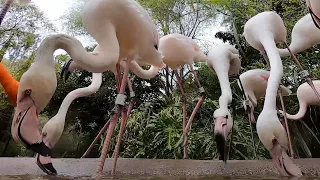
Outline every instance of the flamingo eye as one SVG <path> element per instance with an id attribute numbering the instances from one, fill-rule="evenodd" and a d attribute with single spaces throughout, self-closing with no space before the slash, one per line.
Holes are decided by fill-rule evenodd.
<path id="1" fill-rule="evenodd" d="M 228 119 L 228 115 L 226 115 L 225 118 Z"/>
<path id="2" fill-rule="evenodd" d="M 28 89 L 26 90 L 25 91 L 25 95 L 30 95 L 32 91 L 30 90 L 32 89 Z"/>

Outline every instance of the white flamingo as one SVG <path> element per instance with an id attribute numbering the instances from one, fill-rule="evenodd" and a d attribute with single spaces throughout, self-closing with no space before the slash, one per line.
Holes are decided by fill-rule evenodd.
<path id="1" fill-rule="evenodd" d="M 287 154 L 288 146 L 288 137 L 284 128 L 280 122 L 277 115 L 276 104 L 277 92 L 279 88 L 280 82 L 283 72 L 282 62 L 277 48 L 275 43 L 282 43 L 286 42 L 286 29 L 280 16 L 271 10 L 266 12 L 263 12 L 256 15 L 247 21 L 244 28 L 244 34 L 247 41 L 251 46 L 260 51 L 266 51 L 271 67 L 270 75 L 268 82 L 263 109 L 258 118 L 257 123 L 257 131 L 260 139 L 264 146 L 268 149 L 273 160 L 281 175 L 286 176 L 290 175 L 297 176 L 302 175 L 302 173 L 298 166 L 295 165 Z"/>
<path id="2" fill-rule="evenodd" d="M 245 72 L 240 75 L 240 79 L 244 90 L 245 91 L 246 99 L 249 99 L 250 115 L 250 121 L 255 124 L 254 111 L 254 107 L 256 107 L 261 97 L 265 96 L 267 85 L 268 80 L 270 73 L 271 72 L 266 70 L 260 69 L 253 69 Z M 284 86 L 280 85 L 281 91 L 283 96 L 289 96 L 292 92 L 292 91 Z M 240 82 L 238 80 L 238 86 L 241 88 Z M 245 109 L 246 109 L 245 103 L 244 105 Z"/>
<path id="3" fill-rule="evenodd" d="M 76 98 L 88 96 L 94 93 L 99 90 L 100 87 L 102 82 L 102 73 L 92 73 L 92 80 L 91 84 L 87 87 L 83 88 L 79 88 L 70 92 L 67 95 L 62 102 L 57 114 L 50 119 L 44 126 L 42 130 L 43 141 L 47 147 L 51 149 L 57 144 L 59 140 L 62 135 L 64 128 L 66 115 L 69 108 L 71 104 Z M 36 156 L 36 161 L 38 165 L 42 170 L 48 174 L 55 174 L 57 173 L 52 164 L 50 156 L 46 157 L 38 154 Z"/>
<path id="4" fill-rule="evenodd" d="M 305 82 L 298 87 L 297 92 L 297 96 L 299 103 L 299 112 L 298 110 L 297 114 L 293 115 L 286 113 L 287 118 L 293 120 L 299 120 L 304 117 L 305 114 L 308 106 L 311 105 L 315 105 L 320 106 L 320 101 L 317 97 L 314 92 L 306 82 Z M 320 80 L 314 80 L 313 82 L 318 92 L 320 92 Z M 283 113 L 283 111 L 279 111 L 282 113 Z"/>
<path id="5" fill-rule="evenodd" d="M 214 130 L 214 134 L 218 149 L 220 155 L 225 163 L 227 159 L 227 155 L 225 147 L 227 137 L 233 125 L 233 120 L 229 110 L 228 106 L 232 101 L 232 93 L 229 80 L 229 76 L 234 75 L 239 75 L 241 63 L 238 50 L 234 46 L 226 44 L 220 44 L 222 45 L 215 46 L 209 51 L 207 64 L 209 68 L 217 74 L 219 81 L 222 95 L 219 98 L 219 108 L 214 111 L 214 117 L 215 121 Z"/>
<path id="6" fill-rule="evenodd" d="M 187 147 L 187 135 L 190 129 L 191 124 L 198 110 L 203 102 L 205 98 L 205 92 L 199 81 L 196 73 L 193 66 L 193 62 L 206 62 L 207 57 L 200 49 L 200 48 L 194 40 L 189 37 L 179 34 L 170 34 L 162 37 L 159 41 L 159 51 L 163 56 L 163 62 L 174 71 L 182 96 L 183 106 L 183 141 L 184 153 L 183 158 L 186 159 L 188 158 Z M 177 70 L 179 67 L 184 65 L 188 65 L 194 75 L 196 84 L 201 94 L 202 95 L 194 109 L 188 121 L 186 121 L 186 114 L 187 116 L 186 107 L 186 99 L 182 83 Z M 148 76 L 142 76 L 142 78 L 151 78 Z"/>
<path id="7" fill-rule="evenodd" d="M 110 70 L 115 67 L 117 63 L 124 61 L 129 65 L 124 67 L 124 73 L 118 95 L 116 101 L 117 105 L 121 110 L 125 100 L 124 90 L 126 86 L 131 62 L 135 60 L 138 65 L 145 64 L 152 65 L 160 68 L 163 66 L 162 55 L 157 51 L 158 45 L 158 33 L 154 24 L 146 11 L 135 0 L 92 0 L 87 2 L 84 6 L 82 14 L 83 23 L 85 28 L 99 44 L 101 51 L 94 53 L 88 53 L 78 40 L 68 35 L 62 34 L 51 35 L 43 40 L 38 48 L 34 63 L 22 76 L 20 82 L 17 99 L 17 105 L 11 130 L 13 138 L 18 142 L 22 144 L 43 156 L 49 156 L 51 150 L 43 143 L 43 139 L 38 130 L 38 115 L 49 102 L 56 88 L 57 82 L 54 67 L 53 53 L 58 49 L 64 49 L 79 66 L 88 71 L 95 73 L 101 73 Z M 102 151 L 96 174 L 100 176 L 102 172 L 112 133 L 112 129 L 107 134 Z M 115 125 L 121 113 L 119 110 L 110 120 L 110 128 Z"/>
<path id="8" fill-rule="evenodd" d="M 291 42 L 289 46 L 290 50 L 294 54 L 301 52 L 319 43 L 320 43 L 320 30 L 315 26 L 311 16 L 310 14 L 307 14 L 298 21 L 297 22 L 294 26 L 292 30 L 291 37 Z M 288 49 L 279 49 L 280 56 L 290 56 L 290 53 Z"/>

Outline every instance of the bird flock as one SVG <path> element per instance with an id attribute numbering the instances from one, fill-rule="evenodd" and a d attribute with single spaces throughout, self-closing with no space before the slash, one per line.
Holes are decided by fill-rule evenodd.
<path id="1" fill-rule="evenodd" d="M 320 39 L 320 0 L 307 0 L 306 4 L 310 12 L 300 19 L 293 27 L 290 46 L 286 42 L 287 31 L 280 16 L 275 11 L 267 11 L 259 13 L 251 18 L 245 23 L 243 35 L 248 43 L 262 54 L 268 66 L 266 70 L 262 69 L 252 69 L 240 75 L 241 62 L 239 52 L 234 46 L 228 44 L 214 45 L 206 56 L 194 40 L 181 34 L 169 34 L 160 38 L 155 25 L 145 9 L 136 0 L 90 0 L 83 6 L 82 17 L 83 24 L 88 33 L 97 41 L 98 45 L 92 52 L 87 52 L 79 40 L 66 34 L 56 34 L 46 37 L 41 43 L 37 51 L 34 62 L 22 76 L 20 82 L 15 81 L 8 71 L 1 64 L 0 68 L 1 74 L 0 81 L 11 99 L 15 105 L 15 111 L 12 123 L 11 132 L 14 140 L 35 152 L 37 165 L 46 173 L 55 176 L 57 172 L 52 163 L 52 148 L 57 144 L 64 130 L 65 118 L 70 104 L 77 98 L 87 96 L 98 91 L 101 85 L 103 72 L 112 71 L 115 75 L 118 93 L 115 102 L 115 110 L 111 118 L 101 130 L 96 138 L 83 157 L 87 155 L 95 142 L 108 129 L 101 153 L 101 157 L 96 170 L 95 177 L 101 177 L 111 138 L 118 119 L 122 118 L 121 124 L 113 157 L 115 158 L 112 173 L 115 174 L 121 140 L 129 117 L 135 101 L 135 94 L 129 78 L 130 70 L 137 76 L 144 79 L 150 79 L 156 76 L 160 70 L 166 66 L 173 70 L 177 79 L 183 102 L 183 145 L 184 149 L 183 158 L 188 158 L 187 146 L 188 142 L 188 134 L 192 122 L 205 97 L 206 92 L 200 83 L 193 66 L 194 62 L 206 62 L 210 70 L 217 75 L 221 90 L 221 95 L 219 99 L 219 108 L 214 111 L 214 134 L 221 160 L 226 162 L 228 158 L 228 137 L 232 132 L 234 122 L 230 107 L 233 98 L 229 79 L 236 78 L 239 86 L 243 93 L 243 107 L 247 111 L 250 123 L 255 123 L 260 141 L 269 151 L 273 162 L 282 176 L 302 176 L 302 170 L 292 162 L 293 155 L 287 119 L 296 120 L 301 119 L 305 113 L 308 105 L 320 105 L 320 80 L 312 81 L 307 71 L 303 69 L 295 55 L 319 43 Z M 46 123 L 41 132 L 38 131 L 39 114 L 47 106 L 57 87 L 57 82 L 53 54 L 58 49 L 64 49 L 72 58 L 65 64 L 61 73 L 61 78 L 67 79 L 74 70 L 84 70 L 92 72 L 92 82 L 88 87 L 80 88 L 70 92 L 63 101 L 57 114 Z M 300 69 L 305 82 L 298 87 L 297 92 L 300 109 L 296 115 L 289 115 L 285 110 L 282 97 L 290 95 L 291 90 L 279 84 L 284 73 L 281 57 L 290 56 Z M 195 82 L 199 90 L 200 98 L 188 120 L 186 110 L 186 100 L 183 85 L 180 79 L 177 69 L 184 65 L 188 65 L 194 75 Z M 265 95 L 264 106 L 256 121 L 253 113 L 259 99 Z M 0 23 L 13 0 L 9 0 L 0 12 Z M 129 100 L 130 104 L 128 108 L 125 104 L 128 98 L 125 92 L 127 86 L 130 90 Z M 281 100 L 282 108 L 277 107 L 277 98 Z M 277 48 L 278 43 L 285 45 L 285 49 Z M 147 70 L 143 69 L 144 64 L 151 67 Z M 20 0 L 25 4 L 31 0 Z"/>

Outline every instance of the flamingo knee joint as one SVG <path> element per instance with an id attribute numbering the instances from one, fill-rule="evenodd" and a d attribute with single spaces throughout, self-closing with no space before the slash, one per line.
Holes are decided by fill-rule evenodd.
<path id="1" fill-rule="evenodd" d="M 117 105 L 121 105 L 124 106 L 126 98 L 126 95 L 122 94 L 118 94 L 116 98 L 115 104 Z"/>

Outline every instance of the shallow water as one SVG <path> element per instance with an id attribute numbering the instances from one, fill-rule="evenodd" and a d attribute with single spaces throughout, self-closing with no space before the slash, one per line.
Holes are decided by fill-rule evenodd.
<path id="1" fill-rule="evenodd" d="M 228 180 L 297 180 L 320 180 L 320 177 L 302 177 L 298 178 L 294 177 L 290 178 L 286 177 L 279 177 L 269 176 L 271 177 L 265 176 L 233 176 L 215 175 L 209 176 L 211 175 L 201 176 L 131 176 L 127 175 L 129 176 L 117 176 L 113 177 L 107 176 L 102 177 L 103 180 L 107 180 L 111 179 L 118 180 L 127 180 L 131 179 L 142 180 L 163 180 L 167 179 L 178 180 Z M 0 174 L 0 180 L 67 180 L 71 179 L 90 180 L 94 178 L 88 177 L 79 177 L 57 176 L 50 176 L 28 175 L 19 175 L 1 176 Z"/>

